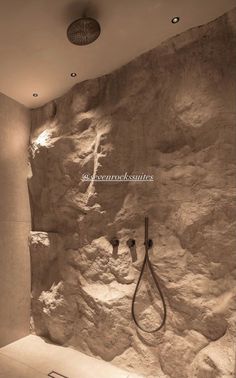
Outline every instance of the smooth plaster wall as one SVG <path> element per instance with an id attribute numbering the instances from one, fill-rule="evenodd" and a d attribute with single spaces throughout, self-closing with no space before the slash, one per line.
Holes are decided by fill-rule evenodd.
<path id="1" fill-rule="evenodd" d="M 22 105 L 0 93 L 0 286 L 1 290 L 0 301 L 0 347 L 28 334 L 29 330 L 30 306 L 30 264 L 28 246 L 28 236 L 30 228 L 30 211 L 28 198 L 27 179 L 27 149 L 29 137 L 30 125 L 30 112 Z"/>

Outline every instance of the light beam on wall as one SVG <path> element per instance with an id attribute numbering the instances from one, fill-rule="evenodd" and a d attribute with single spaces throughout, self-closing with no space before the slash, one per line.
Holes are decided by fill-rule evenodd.
<path id="1" fill-rule="evenodd" d="M 37 138 L 35 141 L 35 144 L 43 146 L 46 146 L 48 141 L 49 141 L 50 137 L 50 135 L 48 131 L 49 130 L 44 130 Z"/>

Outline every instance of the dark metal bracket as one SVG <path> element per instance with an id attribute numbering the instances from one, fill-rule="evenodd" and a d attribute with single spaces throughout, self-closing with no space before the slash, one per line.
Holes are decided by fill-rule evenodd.
<path id="1" fill-rule="evenodd" d="M 66 376 L 56 372 L 57 371 L 51 371 L 48 375 L 48 377 L 55 378 L 70 378 Z"/>

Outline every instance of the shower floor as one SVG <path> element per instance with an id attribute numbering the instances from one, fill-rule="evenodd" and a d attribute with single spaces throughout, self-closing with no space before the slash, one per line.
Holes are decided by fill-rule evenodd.
<path id="1" fill-rule="evenodd" d="M 51 374 L 51 377 L 60 378 L 66 377 L 67 378 L 140 378 L 141 376 L 129 373 L 112 365 L 112 364 L 88 356 L 75 350 L 47 343 L 40 337 L 34 335 L 30 335 L 0 349 L 0 378 L 46 378 L 50 372 L 57 372 Z"/>

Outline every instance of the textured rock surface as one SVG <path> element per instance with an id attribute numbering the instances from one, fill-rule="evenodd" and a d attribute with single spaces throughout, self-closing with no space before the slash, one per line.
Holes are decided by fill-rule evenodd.
<path id="1" fill-rule="evenodd" d="M 228 378 L 233 376 L 235 351 L 236 295 L 236 231 L 235 217 L 236 177 L 235 135 L 236 71 L 235 10 L 211 23 L 186 32 L 145 54 L 110 75 L 78 84 L 67 94 L 44 107 L 32 112 L 33 128 L 31 156 L 32 176 L 29 181 L 34 231 L 31 235 L 32 283 L 32 313 L 36 332 L 64 345 L 71 345 L 85 352 L 138 372 L 146 377 L 173 378 Z M 143 221 L 145 214 L 150 216 L 150 235 L 155 243 L 151 256 L 168 305 L 168 316 L 165 329 L 154 335 L 137 332 L 131 317 L 131 300 L 143 256 Z M 157 325 L 162 315 L 161 303 L 147 274 L 137 297 L 136 311 L 142 324 L 149 328 Z M 81 180 L 83 174 L 125 174 L 146 174 L 155 176 L 153 182 L 127 183 L 85 182 Z M 133 264 L 126 240 L 135 237 L 138 261 Z M 117 253 L 108 241 L 115 236 L 119 237 L 120 245 Z"/>

